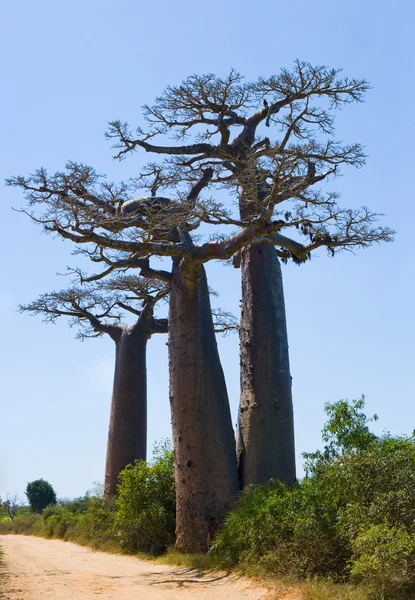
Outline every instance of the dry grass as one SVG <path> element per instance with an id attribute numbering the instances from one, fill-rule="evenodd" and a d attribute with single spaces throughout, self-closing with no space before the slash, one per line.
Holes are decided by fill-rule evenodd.
<path id="1" fill-rule="evenodd" d="M 302 584 L 303 600 L 367 600 L 368 596 L 364 589 L 348 584 L 336 584 L 326 581 L 316 580 Z"/>
<path id="2" fill-rule="evenodd" d="M 173 547 L 167 553 L 157 558 L 156 561 L 162 564 L 177 566 L 185 566 L 202 570 L 209 570 L 213 569 L 217 570 L 221 570 L 209 554 L 190 554 L 178 552 Z M 154 560 L 153 556 L 150 560 Z"/>

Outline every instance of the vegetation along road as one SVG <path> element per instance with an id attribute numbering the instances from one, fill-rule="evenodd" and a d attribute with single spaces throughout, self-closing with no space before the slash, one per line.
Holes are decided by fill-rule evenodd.
<path id="1" fill-rule="evenodd" d="M 202 600 L 206 599 L 225 600 L 239 598 L 246 600 L 268 600 L 272 597 L 268 591 L 245 579 L 218 573 L 202 574 L 192 569 L 162 565 L 132 557 L 104 553 L 59 540 L 48 540 L 30 536 L 10 535 L 0 537 L 0 545 L 4 552 L 4 560 L 0 576 L 0 600 L 71 600 L 94 600 L 98 597 L 104 600 L 110 599 L 137 600 L 176 600 L 183 599 Z"/>

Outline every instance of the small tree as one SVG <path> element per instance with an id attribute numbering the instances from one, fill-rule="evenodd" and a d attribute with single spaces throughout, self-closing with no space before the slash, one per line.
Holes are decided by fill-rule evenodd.
<path id="1" fill-rule="evenodd" d="M 25 493 L 28 499 L 30 505 L 33 512 L 38 513 L 42 512 L 44 508 L 51 504 L 56 504 L 57 499 L 56 494 L 51 484 L 43 479 L 39 479 L 27 484 L 26 491 Z"/>
<path id="2" fill-rule="evenodd" d="M 13 521 L 18 511 L 21 506 L 21 503 L 18 498 L 16 494 L 12 498 L 9 494 L 4 502 L 0 498 L 0 519 L 4 515 L 9 517 Z"/>
<path id="3" fill-rule="evenodd" d="M 139 461 L 123 470 L 120 475 L 119 493 L 115 523 L 120 535 L 120 539 L 124 547 L 129 551 L 143 550 L 150 551 L 156 554 L 162 551 L 174 542 L 176 501 L 175 494 L 174 461 L 173 453 L 168 442 L 155 446 L 152 459 L 149 463 Z"/>
<path id="4" fill-rule="evenodd" d="M 306 459 L 305 467 L 307 474 L 316 473 L 318 468 L 350 451 L 358 452 L 367 451 L 370 446 L 379 439 L 369 428 L 368 424 L 379 419 L 375 413 L 371 418 L 364 413 L 365 403 L 365 396 L 360 398 L 349 401 L 344 399 L 333 403 L 325 403 L 325 413 L 329 417 L 322 430 L 322 439 L 325 444 L 324 451 L 317 450 L 316 452 L 301 454 Z"/>

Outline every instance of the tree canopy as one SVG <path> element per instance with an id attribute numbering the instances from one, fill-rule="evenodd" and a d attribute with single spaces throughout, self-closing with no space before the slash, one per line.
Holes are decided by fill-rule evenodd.
<path id="1" fill-rule="evenodd" d="M 33 512 L 38 513 L 51 504 L 56 504 L 57 499 L 56 494 L 51 484 L 43 479 L 39 479 L 27 484 L 25 492 L 31 508 Z"/>

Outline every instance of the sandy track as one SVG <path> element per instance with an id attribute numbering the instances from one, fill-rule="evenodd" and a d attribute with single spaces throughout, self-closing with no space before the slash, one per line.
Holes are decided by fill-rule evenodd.
<path id="1" fill-rule="evenodd" d="M 227 600 L 241 598 L 245 600 L 265 600 L 270 597 L 268 591 L 245 579 L 223 574 L 203 574 L 192 569 L 160 565 L 130 557 L 99 552 L 67 542 L 31 537 L 10 535 L 0 537 L 0 546 L 4 551 L 4 563 L 0 572 L 0 600 L 177 600 L 181 599 L 204 600 Z"/>

